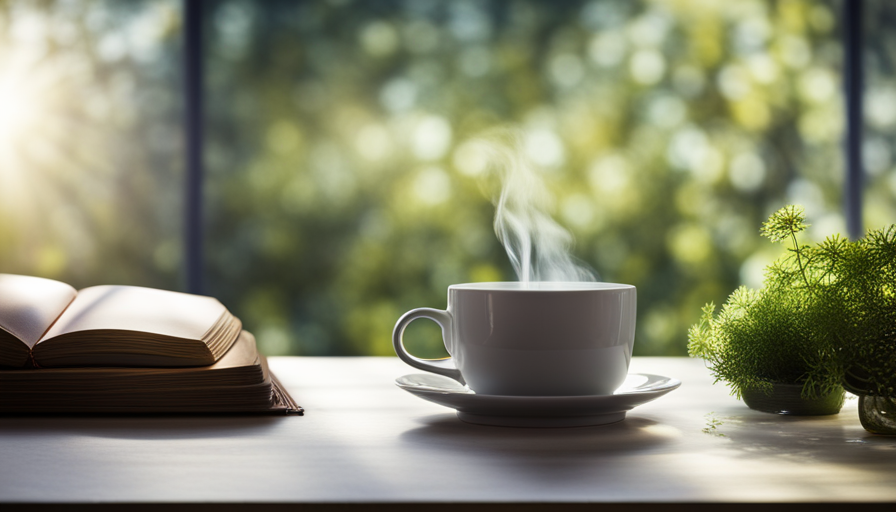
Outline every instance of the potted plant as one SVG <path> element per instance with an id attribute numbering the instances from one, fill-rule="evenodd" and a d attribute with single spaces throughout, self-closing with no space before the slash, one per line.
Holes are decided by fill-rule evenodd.
<path id="1" fill-rule="evenodd" d="M 859 396 L 859 415 L 865 430 L 880 434 L 896 434 L 896 340 L 896 225 L 870 232 L 864 238 L 852 243 L 841 243 L 828 257 L 832 277 L 818 291 L 819 305 L 824 307 L 818 312 L 831 318 L 834 328 L 825 333 L 834 349 L 835 365 L 846 389 Z"/>
<path id="2" fill-rule="evenodd" d="M 742 287 L 733 293 L 717 316 L 713 304 L 705 306 L 701 320 L 689 331 L 689 354 L 706 359 L 717 380 L 729 382 L 733 393 L 755 409 L 771 412 L 797 414 L 830 414 L 838 412 L 842 405 L 844 388 L 860 396 L 859 413 L 864 427 L 874 433 L 896 433 L 896 248 L 896 226 L 870 232 L 862 239 L 852 243 L 836 234 L 815 246 L 799 245 L 797 236 L 806 226 L 803 211 L 795 206 L 787 206 L 772 215 L 762 228 L 762 234 L 773 241 L 790 241 L 789 253 L 767 268 L 763 290 L 754 291 Z"/>
<path id="3" fill-rule="evenodd" d="M 788 206 L 775 213 L 763 225 L 761 233 L 774 242 L 788 241 L 791 245 L 786 255 L 767 268 L 763 289 L 754 291 L 742 286 L 732 293 L 717 315 L 714 303 L 706 304 L 700 321 L 689 330 L 689 355 L 705 359 L 717 381 L 727 382 L 734 394 L 752 408 L 767 412 L 802 415 L 835 414 L 842 408 L 844 393 L 832 339 L 824 333 L 835 326 L 836 320 L 821 314 L 824 308 L 818 291 L 831 277 L 823 257 L 827 249 L 845 243 L 838 237 L 832 237 L 816 248 L 798 244 L 797 235 L 806 228 L 803 211 L 796 206 Z"/>

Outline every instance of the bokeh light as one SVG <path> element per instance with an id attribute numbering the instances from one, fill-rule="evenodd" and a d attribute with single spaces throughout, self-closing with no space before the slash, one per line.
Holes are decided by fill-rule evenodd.
<path id="1" fill-rule="evenodd" d="M 576 237 L 575 254 L 607 280 L 633 283 L 640 289 L 636 354 L 684 355 L 687 329 L 707 300 L 719 303 L 739 284 L 759 285 L 764 265 L 782 253 L 757 235 L 762 219 L 789 201 L 805 206 L 815 239 L 843 229 L 841 211 L 843 123 L 839 2 L 751 0 L 728 2 L 639 0 L 370 2 L 206 0 L 207 280 L 211 289 L 256 333 L 262 349 L 271 354 L 391 354 L 391 327 L 402 312 L 417 306 L 445 307 L 445 286 L 454 282 L 515 279 L 492 229 L 491 183 L 483 158 L 469 139 L 495 127 L 516 126 L 523 132 L 529 157 L 542 167 L 554 198 L 555 216 Z M 180 1 L 75 0 L 39 2 L 0 0 L 0 262 L 3 271 L 58 277 L 79 286 L 114 282 L 176 288 L 180 249 L 182 148 L 180 124 Z M 873 228 L 896 220 L 896 172 L 892 148 L 896 140 L 896 85 L 888 24 L 896 18 L 894 5 L 869 0 L 865 155 L 868 172 L 866 224 Z M 421 332 L 418 349 L 423 356 L 443 354 L 437 334 Z"/>

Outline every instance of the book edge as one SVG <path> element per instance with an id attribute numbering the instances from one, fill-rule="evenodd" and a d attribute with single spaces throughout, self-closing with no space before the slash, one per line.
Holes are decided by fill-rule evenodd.
<path id="1" fill-rule="evenodd" d="M 279 408 L 272 404 L 272 410 L 282 410 L 284 414 L 291 415 L 304 415 L 304 408 L 298 405 L 285 388 L 273 372 L 270 373 L 272 385 L 272 403 L 274 399 L 283 404 L 283 408 Z M 260 355 L 259 357 L 265 357 Z"/>

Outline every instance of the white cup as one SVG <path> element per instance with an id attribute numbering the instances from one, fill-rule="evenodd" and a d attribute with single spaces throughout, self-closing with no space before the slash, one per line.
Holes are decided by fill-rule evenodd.
<path id="1" fill-rule="evenodd" d="M 455 284 L 448 288 L 448 310 L 420 308 L 409 311 L 399 319 L 393 332 L 393 345 L 398 357 L 415 368 L 448 376 L 468 385 L 475 393 L 489 395 L 544 396 L 611 395 L 626 379 L 633 348 L 636 313 L 636 288 L 630 285 L 609 283 L 539 282 L 525 284 L 513 282 Z M 417 318 L 429 318 L 440 325 L 445 346 L 451 357 L 435 360 L 417 358 L 406 351 L 403 342 L 404 330 Z"/>

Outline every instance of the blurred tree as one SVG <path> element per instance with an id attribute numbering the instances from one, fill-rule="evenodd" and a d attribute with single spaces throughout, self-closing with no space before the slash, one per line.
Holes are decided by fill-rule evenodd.
<path id="1" fill-rule="evenodd" d="M 820 228 L 840 228 L 839 203 L 840 156 L 839 47 L 832 4 L 813 2 L 629 2 L 596 0 L 560 2 L 215 2 L 208 11 L 211 53 L 208 63 L 212 103 L 209 187 L 215 204 L 209 242 L 216 293 L 233 303 L 269 350 L 304 353 L 391 354 L 391 325 L 405 309 L 425 305 L 444 308 L 446 286 L 455 282 L 516 279 L 491 228 L 493 209 L 483 188 L 478 160 L 465 141 L 490 127 L 509 124 L 525 130 L 529 156 L 542 166 L 557 199 L 556 216 L 577 238 L 576 255 L 595 267 L 606 280 L 637 284 L 641 308 L 636 354 L 685 354 L 686 329 L 707 299 L 721 301 L 742 280 L 756 282 L 758 270 L 776 254 L 766 254 L 753 227 L 784 202 L 800 202 Z M 442 350 L 435 330 L 418 350 L 435 355 Z"/>
<path id="2" fill-rule="evenodd" d="M 179 122 L 178 65 L 179 3 L 172 0 L 122 3 L 96 0 L 50 1 L 0 1 L 0 271 L 62 279 L 78 287 L 104 283 L 138 284 L 175 288 L 178 273 L 181 149 Z"/>
<path id="3" fill-rule="evenodd" d="M 523 131 L 530 158 L 541 166 L 556 201 L 555 216 L 576 238 L 575 254 L 608 280 L 634 284 L 640 289 L 636 355 L 685 355 L 687 330 L 707 301 L 721 302 L 740 283 L 758 287 L 763 267 L 779 255 L 763 245 L 754 227 L 785 203 L 803 204 L 810 224 L 809 240 L 841 230 L 841 53 L 835 1 L 570 0 L 561 2 L 511 1 L 209 0 L 205 2 L 207 100 L 207 180 L 209 229 L 206 241 L 209 290 L 239 315 L 268 354 L 391 354 L 390 329 L 401 313 L 416 306 L 444 307 L 446 286 L 456 282 L 516 279 L 492 228 L 493 211 L 480 159 L 466 141 L 492 127 L 512 125 Z M 30 115 L 0 116 L 0 270 L 59 277 L 79 286 L 115 281 L 174 288 L 177 277 L 182 163 L 178 100 L 180 4 L 174 0 L 34 2 L 0 0 L 0 106 L 28 97 Z M 896 11 L 884 1 L 869 4 L 869 137 L 866 151 L 873 182 L 865 218 L 870 226 L 892 221 L 896 181 L 891 154 L 896 113 L 891 41 L 883 27 Z M 443 354 L 437 330 L 415 324 L 418 354 Z M 18 154 L 34 145 L 37 157 L 28 160 Z"/>

